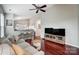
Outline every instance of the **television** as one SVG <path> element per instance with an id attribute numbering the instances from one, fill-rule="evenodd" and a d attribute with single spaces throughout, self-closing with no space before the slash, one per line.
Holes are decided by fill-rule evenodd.
<path id="1" fill-rule="evenodd" d="M 50 34 L 56 35 L 65 36 L 65 29 L 63 28 L 56 29 L 52 28 L 45 28 L 45 33 Z"/>

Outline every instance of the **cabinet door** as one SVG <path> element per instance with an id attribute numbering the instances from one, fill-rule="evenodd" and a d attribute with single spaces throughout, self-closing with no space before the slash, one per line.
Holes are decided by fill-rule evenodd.
<path id="1" fill-rule="evenodd" d="M 52 54 L 53 55 L 61 55 L 65 53 L 65 46 L 63 45 L 58 44 L 53 42 L 47 41 L 49 40 L 45 40 L 45 52 L 48 53 Z"/>

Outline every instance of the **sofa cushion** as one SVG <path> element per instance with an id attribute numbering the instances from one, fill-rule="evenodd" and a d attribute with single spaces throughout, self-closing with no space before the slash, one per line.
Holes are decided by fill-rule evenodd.
<path id="1" fill-rule="evenodd" d="M 25 42 L 21 42 L 23 43 L 16 44 L 18 45 L 25 49 L 26 48 L 30 45 L 29 44 Z"/>
<path id="2" fill-rule="evenodd" d="M 25 52 L 20 46 L 13 44 L 12 43 L 12 47 L 15 52 L 17 55 L 21 55 L 25 54 Z"/>
<path id="3" fill-rule="evenodd" d="M 26 42 L 22 42 L 17 44 L 20 46 L 26 50 L 27 50 L 33 54 L 37 52 L 38 52 L 38 50 L 31 46 L 29 43 Z"/>
<path id="4" fill-rule="evenodd" d="M 38 52 L 39 52 L 39 51 L 30 45 L 29 45 L 24 49 L 27 50 L 31 53 L 34 54 Z"/>
<path id="5" fill-rule="evenodd" d="M 12 44 L 12 47 L 17 55 L 30 55 L 32 54 L 28 51 L 23 49 L 23 48 L 18 45 L 14 44 Z"/>
<path id="6" fill-rule="evenodd" d="M 0 46 L 0 55 L 15 55 L 15 53 L 13 49 L 7 44 L 6 43 L 4 44 L 3 42 Z"/>
<path id="7" fill-rule="evenodd" d="M 25 39 L 18 39 L 20 40 L 16 40 L 16 44 L 20 44 L 26 41 L 23 40 Z"/>

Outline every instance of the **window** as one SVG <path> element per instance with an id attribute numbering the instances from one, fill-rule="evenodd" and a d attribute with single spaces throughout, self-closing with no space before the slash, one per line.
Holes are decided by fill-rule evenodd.
<path id="1" fill-rule="evenodd" d="M 4 37 L 4 15 L 2 14 L 0 14 L 0 36 L 1 38 Z"/>

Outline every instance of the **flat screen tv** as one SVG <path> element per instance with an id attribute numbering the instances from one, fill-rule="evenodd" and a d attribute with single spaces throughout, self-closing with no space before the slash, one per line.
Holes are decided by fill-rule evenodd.
<path id="1" fill-rule="evenodd" d="M 49 28 L 45 28 L 45 33 L 56 35 L 65 36 L 65 29 L 59 28 L 60 29 Z"/>

